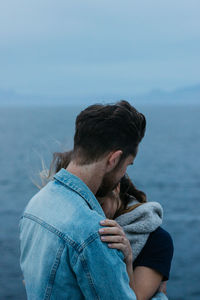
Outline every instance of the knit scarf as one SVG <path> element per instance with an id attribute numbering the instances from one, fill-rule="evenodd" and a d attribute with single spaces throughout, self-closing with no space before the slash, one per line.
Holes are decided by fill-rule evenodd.
<path id="1" fill-rule="evenodd" d="M 133 253 L 133 261 L 135 260 L 141 251 L 145 244 L 148 238 L 150 233 L 154 231 L 161 225 L 163 216 L 163 210 L 160 204 L 156 202 L 148 202 L 140 204 L 132 195 L 129 204 L 129 208 L 135 207 L 132 211 L 130 208 L 128 212 L 118 216 L 115 220 L 123 229 L 131 245 Z"/>

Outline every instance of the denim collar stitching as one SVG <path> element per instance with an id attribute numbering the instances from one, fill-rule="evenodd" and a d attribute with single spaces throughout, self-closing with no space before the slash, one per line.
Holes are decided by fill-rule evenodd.
<path id="1" fill-rule="evenodd" d="M 88 203 L 91 208 L 92 209 L 96 211 L 101 215 L 104 217 L 105 217 L 103 210 L 94 195 L 88 187 L 81 179 L 67 171 L 66 169 L 62 168 L 59 172 L 54 175 L 54 179 L 55 179 L 71 189 L 77 193 Z"/>

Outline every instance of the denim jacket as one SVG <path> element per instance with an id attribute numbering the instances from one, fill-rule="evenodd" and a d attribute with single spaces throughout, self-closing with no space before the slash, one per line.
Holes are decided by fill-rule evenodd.
<path id="1" fill-rule="evenodd" d="M 98 299 L 107 300 L 128 299 L 137 300 L 133 291 L 129 286 L 129 279 L 126 270 L 123 253 L 116 249 L 112 249 L 108 248 L 107 243 L 103 243 L 100 239 L 98 231 L 102 225 L 98 223 L 106 217 L 98 201 L 88 187 L 77 177 L 63 169 L 54 176 L 54 180 L 49 183 L 30 200 L 20 220 L 20 244 L 21 252 L 20 263 L 25 281 L 27 296 L 29 300 L 48 300 L 46 299 L 60 300 L 64 299 L 75 300 L 83 299 L 92 300 Z M 161 293 L 157 293 L 151 300 L 167 300 L 167 297 Z"/>
<path id="2" fill-rule="evenodd" d="M 116 249 L 112 249 L 108 248 L 107 243 L 103 243 L 98 232 L 101 226 L 99 222 L 106 217 L 98 201 L 88 187 L 77 177 L 68 172 L 63 168 L 54 176 L 54 180 L 50 182 L 33 197 L 29 202 L 20 220 L 20 247 L 21 251 L 20 264 L 24 276 L 27 295 L 28 299 L 32 300 L 55 299 L 61 300 L 98 299 L 112 300 L 117 299 L 136 299 L 134 292 L 129 286 L 129 279 L 126 270 L 123 253 Z"/>

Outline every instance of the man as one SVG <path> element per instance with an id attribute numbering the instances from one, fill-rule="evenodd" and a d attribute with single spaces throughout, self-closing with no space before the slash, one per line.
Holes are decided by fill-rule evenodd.
<path id="1" fill-rule="evenodd" d="M 74 147 L 70 163 L 66 169 L 62 169 L 54 176 L 54 180 L 50 182 L 33 197 L 28 204 L 20 221 L 21 256 L 20 261 L 26 285 L 27 298 L 32 300 L 49 299 L 93 299 L 136 299 L 134 292 L 130 287 L 122 252 L 118 250 L 109 248 L 106 244 L 101 242 L 99 232 L 101 226 L 100 221 L 105 220 L 105 215 L 98 201 L 95 196 L 104 196 L 116 186 L 125 173 L 128 165 L 132 165 L 138 150 L 138 146 L 144 135 L 146 126 L 146 121 L 144 115 L 140 113 L 125 100 L 112 105 L 92 105 L 81 112 L 76 119 L 76 126 L 74 140 Z"/>

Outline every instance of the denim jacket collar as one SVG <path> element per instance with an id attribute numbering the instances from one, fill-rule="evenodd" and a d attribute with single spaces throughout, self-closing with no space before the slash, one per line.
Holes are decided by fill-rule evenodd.
<path id="1" fill-rule="evenodd" d="M 81 179 L 67 171 L 66 169 L 62 168 L 59 172 L 54 175 L 54 179 L 55 179 L 64 185 L 75 191 L 77 193 L 85 200 L 90 207 L 90 208 L 94 210 L 105 218 L 105 216 L 104 212 L 95 196 L 94 195 L 88 187 Z"/>

